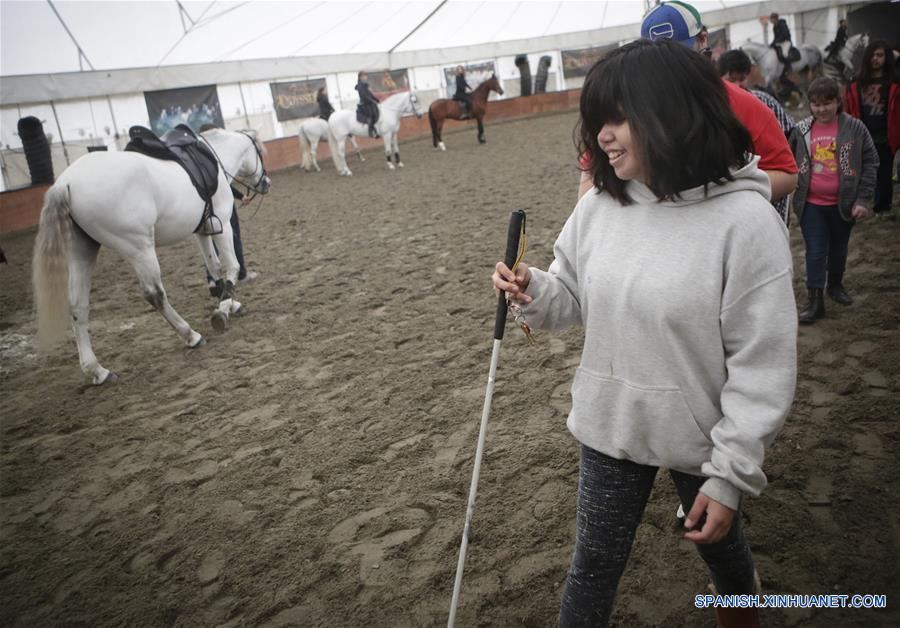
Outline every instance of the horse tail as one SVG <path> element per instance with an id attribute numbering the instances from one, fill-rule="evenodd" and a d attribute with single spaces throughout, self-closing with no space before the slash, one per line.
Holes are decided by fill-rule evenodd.
<path id="1" fill-rule="evenodd" d="M 438 147 L 438 140 L 439 142 L 437 127 L 437 121 L 435 116 L 433 112 L 433 107 L 434 103 L 429 107 L 428 114 L 430 126 L 432 133 L 433 143 L 434 147 Z"/>
<path id="2" fill-rule="evenodd" d="M 301 166 L 304 170 L 309 171 L 312 165 L 311 145 L 307 137 L 306 138 L 305 127 L 301 126 L 298 133 L 299 142 L 302 158 Z"/>
<path id="3" fill-rule="evenodd" d="M 32 277 L 37 314 L 38 342 L 45 348 L 65 340 L 69 323 L 68 276 L 69 240 L 71 235 L 70 214 L 70 191 L 67 185 L 56 184 L 46 192 L 39 222 L 39 228 L 34 247 Z"/>

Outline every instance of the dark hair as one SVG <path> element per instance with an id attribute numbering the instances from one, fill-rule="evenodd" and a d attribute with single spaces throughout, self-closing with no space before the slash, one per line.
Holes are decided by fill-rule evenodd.
<path id="1" fill-rule="evenodd" d="M 316 95 L 319 97 L 323 95 L 326 89 L 326 87 L 320 87 L 317 91 Z"/>
<path id="2" fill-rule="evenodd" d="M 819 77 L 811 82 L 807 92 L 807 98 L 810 103 L 815 100 L 837 100 L 840 106 L 841 100 L 841 89 L 839 84 L 834 79 L 827 77 Z"/>
<path id="3" fill-rule="evenodd" d="M 207 131 L 220 128 L 216 125 L 212 123 L 205 123 L 200 127 L 198 131 L 199 133 L 203 133 Z"/>
<path id="4" fill-rule="evenodd" d="M 876 40 L 868 45 L 864 52 L 861 67 L 856 80 L 864 84 L 880 82 L 890 82 L 893 78 L 893 72 L 894 60 L 892 47 L 885 40 Z M 884 49 L 885 55 L 885 62 L 882 68 L 882 75 L 880 79 L 872 76 L 872 71 L 870 65 L 871 60 L 875 52 L 879 48 Z"/>
<path id="5" fill-rule="evenodd" d="M 640 153 L 652 192 L 661 200 L 677 198 L 679 191 L 733 179 L 729 169 L 746 165 L 753 140 L 731 111 L 725 87 L 706 57 L 670 40 L 637 40 L 613 51 L 594 65 L 585 80 L 580 101 L 581 120 L 576 128 L 579 153 L 585 155 L 583 166 L 598 189 L 606 191 L 624 205 L 631 202 L 625 190 L 627 183 L 618 178 L 598 142 L 598 134 L 605 124 L 627 121 Z"/>
<path id="6" fill-rule="evenodd" d="M 718 60 L 718 72 L 720 77 L 733 72 L 748 74 L 752 71 L 752 63 L 750 58 L 746 53 L 739 49 L 727 51 L 720 56 Z"/>

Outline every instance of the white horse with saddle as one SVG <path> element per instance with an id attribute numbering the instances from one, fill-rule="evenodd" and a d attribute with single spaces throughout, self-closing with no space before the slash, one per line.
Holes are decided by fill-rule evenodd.
<path id="1" fill-rule="evenodd" d="M 861 61 L 863 52 L 869 43 L 869 37 L 867 33 L 861 33 L 849 37 L 843 47 L 836 53 L 829 54 L 825 59 L 823 68 L 825 75 L 841 82 L 850 82 L 858 69 L 858 65 Z"/>
<path id="2" fill-rule="evenodd" d="M 155 246 L 175 243 L 195 234 L 210 274 L 224 280 L 220 300 L 212 316 L 212 326 L 222 332 L 230 315 L 240 312 L 242 305 L 233 297 L 238 271 L 230 222 L 234 200 L 230 185 L 231 179 L 263 195 L 271 186 L 263 162 L 263 151 L 252 132 L 237 132 L 215 129 L 201 134 L 200 141 L 210 146 L 217 159 L 217 189 L 210 200 L 214 217 L 209 219 L 205 205 L 186 170 L 177 162 L 153 158 L 136 152 L 97 152 L 86 154 L 65 170 L 45 195 L 34 252 L 33 275 L 39 338 L 43 344 L 64 340 L 69 323 L 73 326 L 82 371 L 96 384 L 115 382 L 118 376 L 100 364 L 93 351 L 88 329 L 92 275 L 101 244 L 122 255 L 134 268 L 143 297 L 160 313 L 190 349 L 201 346 L 206 341 L 171 307 L 163 287 Z M 213 223 L 219 234 L 203 235 Z"/>
<path id="3" fill-rule="evenodd" d="M 757 67 L 764 81 L 767 88 L 774 90 L 776 80 L 783 75 L 784 65 L 778 58 L 777 52 L 769 46 L 751 41 L 740 44 L 740 49 L 746 53 Z M 796 47 L 800 54 L 800 58 L 790 63 L 791 71 L 797 74 L 802 83 L 806 84 L 811 81 L 813 76 L 820 71 L 823 61 L 823 56 L 818 47 L 810 44 L 802 44 Z"/>
<path id="4" fill-rule="evenodd" d="M 396 168 L 391 160 L 393 155 L 397 167 L 403 167 L 399 154 L 398 135 L 402 115 L 413 114 L 420 118 L 424 115 L 415 92 L 411 91 L 394 94 L 379 104 L 379 116 L 375 127 L 384 142 L 387 167 L 392 170 Z M 329 141 L 333 160 L 338 171 L 343 176 L 351 176 L 352 173 L 346 163 L 345 144 L 347 138 L 354 135 L 368 137 L 368 125 L 357 121 L 355 110 L 347 109 L 332 114 L 328 121 L 330 132 Z"/>
<path id="5" fill-rule="evenodd" d="M 308 119 L 301 124 L 298 130 L 298 137 L 302 158 L 301 167 L 309 173 L 314 168 L 317 172 L 321 170 L 317 162 L 317 149 L 320 141 L 329 139 L 329 125 L 327 120 L 318 117 Z M 349 139 L 360 161 L 365 161 L 365 157 L 361 153 L 355 138 L 352 134 Z"/>

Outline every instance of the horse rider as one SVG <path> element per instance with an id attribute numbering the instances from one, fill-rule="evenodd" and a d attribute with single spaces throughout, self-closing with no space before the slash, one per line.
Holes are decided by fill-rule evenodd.
<path id="1" fill-rule="evenodd" d="M 770 14 L 769 19 L 773 26 L 773 40 L 770 46 L 775 50 L 779 61 L 783 64 L 783 68 L 782 77 L 786 77 L 790 70 L 790 62 L 799 60 L 799 51 L 794 52 L 792 43 L 790 29 L 785 19 L 779 17 L 778 13 L 774 12 Z"/>
<path id="2" fill-rule="evenodd" d="M 357 110 L 357 119 L 361 122 L 369 126 L 369 137 L 379 137 L 375 128 L 379 115 L 379 100 L 370 90 L 367 80 L 367 73 L 361 70 L 358 74 L 358 82 L 355 88 L 358 91 L 360 100 Z"/>
<path id="3" fill-rule="evenodd" d="M 327 121 L 332 113 L 334 113 L 335 109 L 330 103 L 328 99 L 326 86 L 318 89 L 316 98 L 319 109 L 319 117 L 324 120 Z"/>
<path id="4" fill-rule="evenodd" d="M 828 54 L 827 58 L 830 59 L 839 60 L 838 56 L 840 51 L 846 44 L 848 38 L 847 31 L 847 22 L 844 18 L 839 21 L 839 26 L 834 40 L 826 46 L 825 50 Z"/>
<path id="5" fill-rule="evenodd" d="M 472 109 L 471 92 L 471 88 L 468 84 L 465 78 L 465 69 L 461 64 L 456 69 L 455 84 L 456 82 L 456 90 L 452 99 L 458 102 L 461 110 L 461 119 L 466 118 L 471 116 Z"/>

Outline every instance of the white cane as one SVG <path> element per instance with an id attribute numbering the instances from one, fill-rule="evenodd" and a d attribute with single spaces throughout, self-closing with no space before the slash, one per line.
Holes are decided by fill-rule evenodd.
<path id="1" fill-rule="evenodd" d="M 487 427 L 490 413 L 496 374 L 507 315 L 507 307 L 505 292 L 501 291 L 498 300 L 495 321 L 493 348 L 477 446 L 465 520 L 447 628 L 453 628 L 455 619 L 462 579 L 471 523 L 479 478 Z M 518 256 L 520 237 L 524 230 L 525 214 L 524 210 L 515 210 L 511 215 L 509 224 L 505 260 L 506 266 L 514 270 Z"/>

